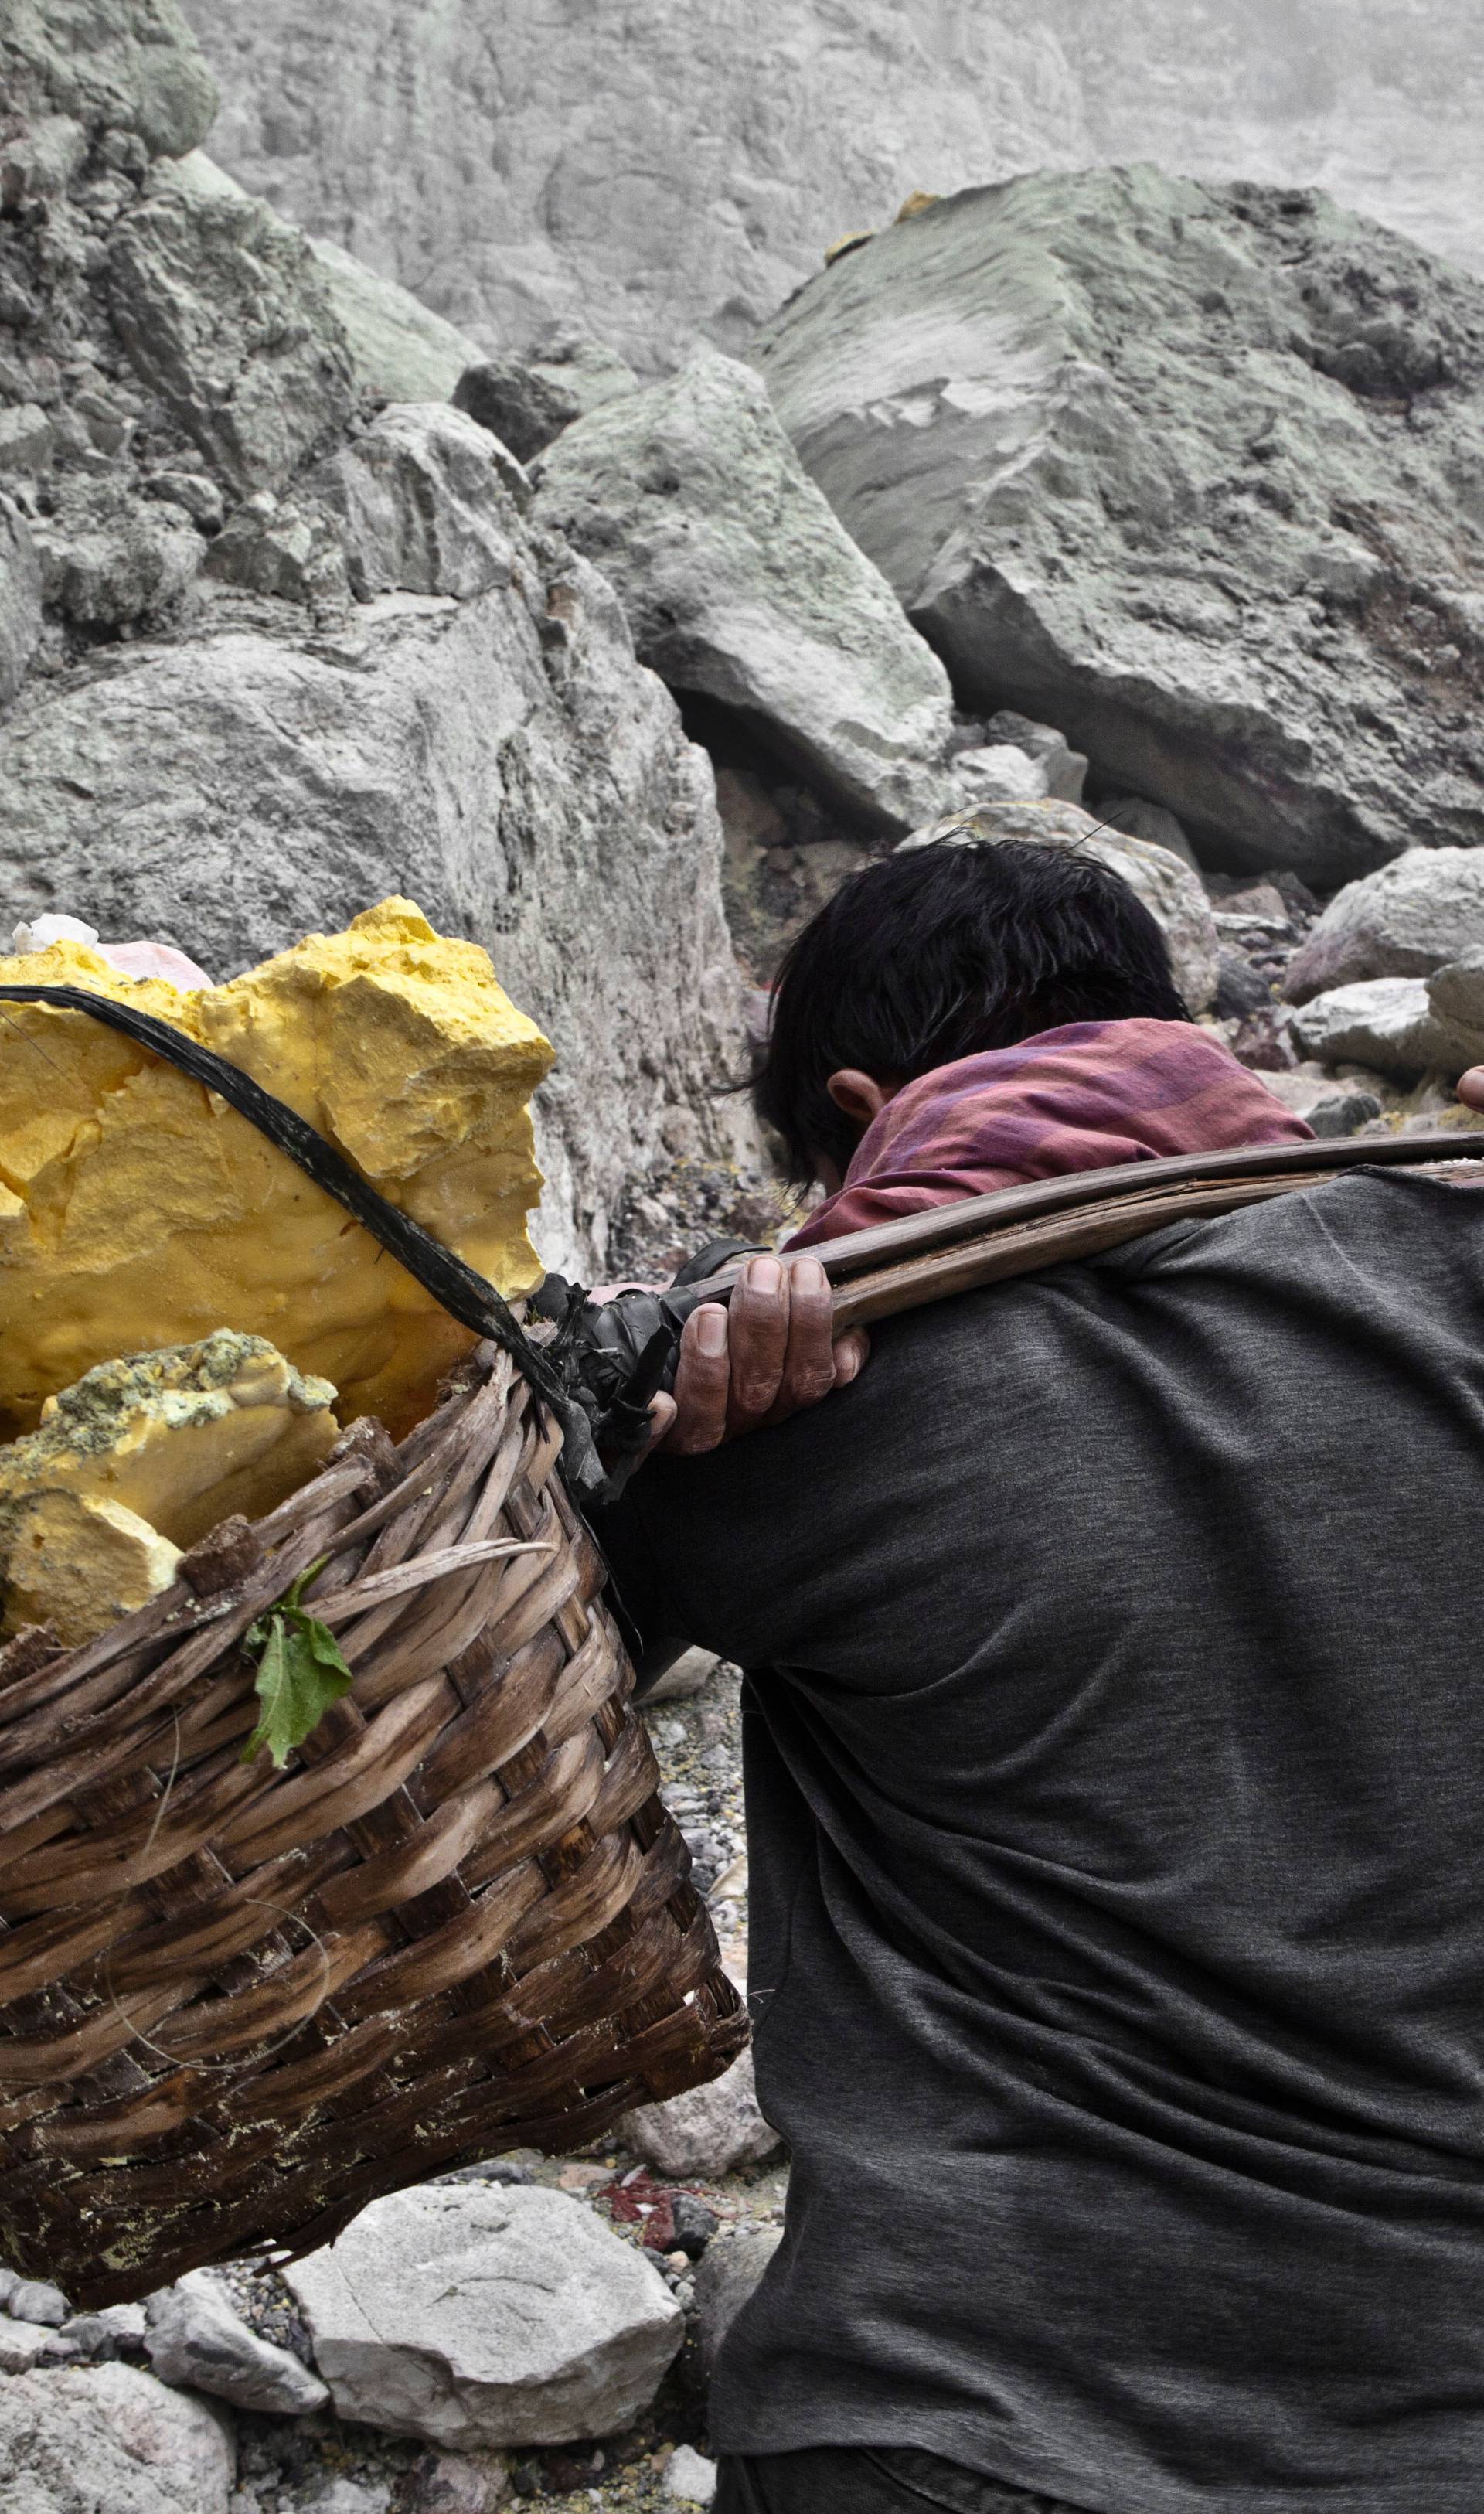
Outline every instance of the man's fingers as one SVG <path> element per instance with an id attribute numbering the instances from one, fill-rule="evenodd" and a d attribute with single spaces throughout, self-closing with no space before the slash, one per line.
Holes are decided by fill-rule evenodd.
<path id="1" fill-rule="evenodd" d="M 716 1447 L 726 1436 L 731 1376 L 728 1312 L 719 1304 L 704 1304 L 693 1313 L 683 1329 L 676 1370 L 672 1415 L 669 1427 L 657 1444 L 672 1454 L 699 1454 Z"/>
<path id="2" fill-rule="evenodd" d="M 729 1306 L 731 1381 L 730 1428 L 736 1430 L 754 1427 L 770 1414 L 781 1390 L 788 1355 L 790 1304 L 788 1272 L 778 1258 L 762 1255 L 745 1261 Z"/>
<path id="3" fill-rule="evenodd" d="M 1484 1111 L 1484 1066 L 1476 1066 L 1465 1071 L 1459 1080 L 1457 1086 L 1458 1097 L 1465 1105 L 1473 1109 Z"/>
<path id="4" fill-rule="evenodd" d="M 870 1341 L 865 1329 L 857 1328 L 849 1331 L 833 1345 L 834 1386 L 838 1388 L 846 1385 L 860 1373 L 869 1356 Z"/>
<path id="5" fill-rule="evenodd" d="M 787 1267 L 788 1327 L 783 1366 L 768 1418 L 776 1421 L 820 1401 L 834 1387 L 836 1374 L 832 1341 L 832 1298 L 828 1278 L 821 1262 L 811 1257 L 799 1257 Z"/>

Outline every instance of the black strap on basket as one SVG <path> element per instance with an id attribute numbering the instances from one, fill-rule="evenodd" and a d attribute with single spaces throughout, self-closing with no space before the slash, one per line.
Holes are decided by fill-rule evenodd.
<path id="1" fill-rule="evenodd" d="M 563 1429 L 563 1472 L 575 1494 L 585 1502 L 604 1498 L 609 1480 L 597 1444 L 616 1452 L 642 1447 L 647 1431 L 647 1399 L 630 1390 L 601 1422 L 593 1399 L 584 1403 L 580 1382 L 550 1354 L 534 1344 L 504 1299 L 488 1280 L 384 1197 L 304 1118 L 249 1075 L 168 1023 L 114 998 L 70 985 L 0 985 L 0 1000 L 42 1004 L 86 1014 L 131 1038 L 226 1101 L 361 1224 L 462 1325 L 505 1350 Z"/>

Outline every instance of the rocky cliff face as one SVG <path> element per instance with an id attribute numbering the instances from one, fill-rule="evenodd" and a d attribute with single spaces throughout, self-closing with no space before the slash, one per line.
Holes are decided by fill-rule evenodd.
<path id="1" fill-rule="evenodd" d="M 595 332 L 648 372 L 676 363 L 700 336 L 734 353 L 842 231 L 882 223 L 914 186 L 944 192 L 1033 169 L 1150 159 L 1172 173 L 1318 184 L 1448 255 L 1484 266 L 1484 156 L 1476 146 L 1484 82 L 1470 0 L 1223 0 L 1173 11 L 1164 0 L 761 0 L 742 19 L 729 0 L 647 0 L 620 12 L 559 0 L 452 0 L 411 11 L 396 0 L 351 0 L 329 16 L 305 0 L 184 0 L 227 98 L 214 148 L 242 181 L 306 226 L 350 247 L 489 345 L 527 349 L 569 322 Z"/>
<path id="2" fill-rule="evenodd" d="M 458 341 L 365 273 L 327 270 L 297 229 L 187 158 L 211 119 L 213 85 L 172 0 L 99 0 L 87 9 L 24 4 L 7 18 L 0 60 L 11 115 L 0 137 L 0 906 L 5 922 L 62 908 L 118 939 L 142 932 L 178 942 L 221 976 L 401 889 L 446 930 L 485 942 L 512 993 L 539 1005 L 560 1059 L 538 1119 L 548 1191 L 538 1232 L 548 1263 L 601 1264 L 616 1212 L 656 1166 L 722 1164 L 739 1151 L 737 1103 L 717 1097 L 742 1063 L 741 995 L 719 897 L 720 831 L 710 773 L 660 681 L 637 665 L 622 609 L 605 580 L 549 529 L 529 523 L 526 475 L 492 434 L 435 400 L 384 404 L 388 374 L 446 393 L 459 369 Z"/>

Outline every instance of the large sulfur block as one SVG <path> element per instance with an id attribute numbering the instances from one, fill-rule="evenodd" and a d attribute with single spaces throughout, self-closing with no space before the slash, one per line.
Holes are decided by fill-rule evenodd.
<path id="1" fill-rule="evenodd" d="M 261 1338 L 221 1330 L 200 1343 L 103 1362 L 44 1404 L 38 1429 L 0 1448 L 0 1631 L 50 1620 L 68 1643 L 88 1640 L 173 1580 L 180 1554 L 223 1519 L 239 1512 L 252 1520 L 271 1510 L 316 1471 L 339 1436 L 331 1383 L 301 1374 Z"/>
<path id="2" fill-rule="evenodd" d="M 8 1004 L 0 1061 L 0 1428 L 13 1433 L 35 1426 L 46 1399 L 105 1359 L 202 1339 L 221 1327 L 265 1338 L 300 1370 L 334 1382 L 341 1421 L 374 1411 L 399 1436 L 432 1404 L 439 1378 L 473 1341 L 391 1257 L 274 1146 L 215 1095 L 83 1013 Z M 548 1042 L 503 993 L 481 948 L 438 935 L 410 902 L 392 898 L 331 937 L 316 935 L 215 991 L 183 993 L 159 981 L 131 981 L 76 942 L 0 963 L 0 980 L 87 986 L 168 1020 L 247 1072 L 319 1128 L 379 1190 L 512 1297 L 533 1288 L 542 1274 L 526 1226 L 541 1190 L 528 1101 L 553 1059 Z"/>

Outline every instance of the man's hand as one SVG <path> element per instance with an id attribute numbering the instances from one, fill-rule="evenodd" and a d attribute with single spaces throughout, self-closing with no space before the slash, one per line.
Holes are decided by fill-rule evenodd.
<path id="1" fill-rule="evenodd" d="M 1466 1106 L 1475 1110 L 1484 1111 L 1484 1066 L 1476 1066 L 1466 1071 L 1460 1078 L 1457 1085 L 1458 1098 Z"/>
<path id="2" fill-rule="evenodd" d="M 742 1433 L 774 1424 L 818 1401 L 858 1375 L 868 1355 L 868 1337 L 859 1328 L 833 1341 L 830 1287 L 823 1267 L 811 1256 L 785 1262 L 766 1254 L 746 1260 L 728 1307 L 709 1302 L 691 1314 L 682 1336 L 673 1397 L 659 1396 L 650 1407 L 656 1431 L 651 1449 L 672 1454 L 701 1454 Z"/>

